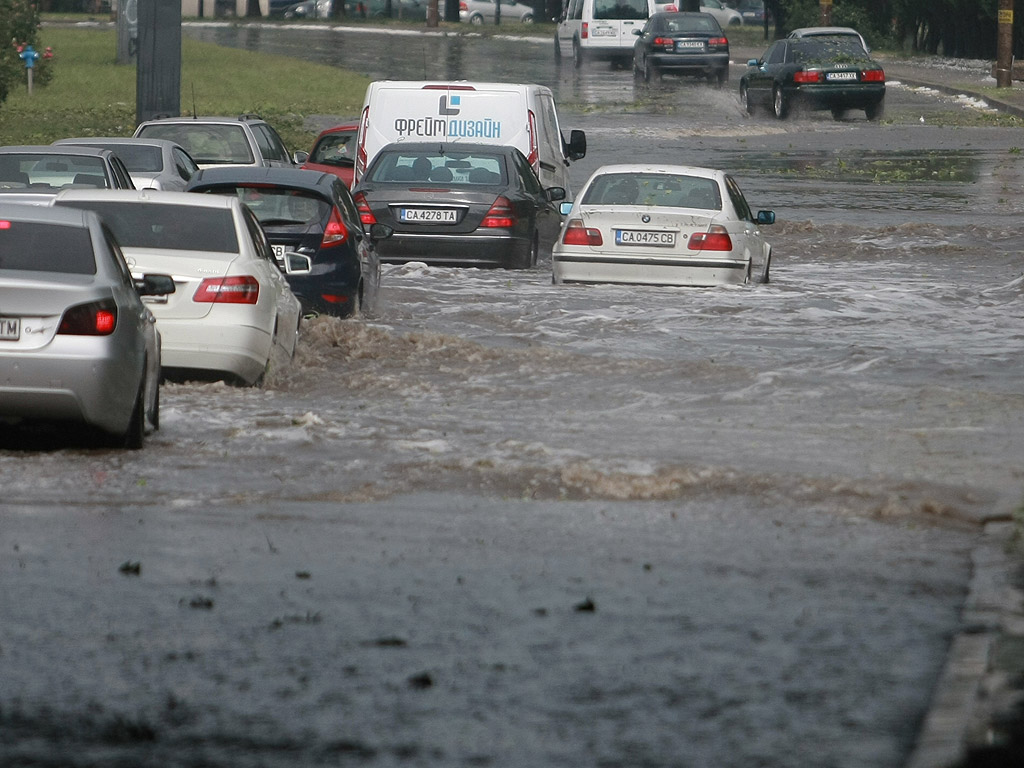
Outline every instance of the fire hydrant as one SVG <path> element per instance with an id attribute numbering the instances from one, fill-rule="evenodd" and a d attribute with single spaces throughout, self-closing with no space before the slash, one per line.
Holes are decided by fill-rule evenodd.
<path id="1" fill-rule="evenodd" d="M 27 73 L 28 94 L 31 95 L 33 91 L 33 70 L 36 60 L 40 59 L 40 54 L 30 45 L 22 45 L 17 47 L 18 52 L 20 57 L 24 60 Z M 52 52 L 48 47 L 47 50 L 52 57 Z"/>

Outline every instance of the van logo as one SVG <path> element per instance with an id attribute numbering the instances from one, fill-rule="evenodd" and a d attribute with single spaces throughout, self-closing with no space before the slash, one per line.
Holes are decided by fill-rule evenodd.
<path id="1" fill-rule="evenodd" d="M 460 103 L 461 97 L 458 95 L 452 95 L 449 103 L 449 97 L 446 95 L 441 95 L 439 102 L 439 115 L 451 116 L 459 114 L 460 110 Z"/>

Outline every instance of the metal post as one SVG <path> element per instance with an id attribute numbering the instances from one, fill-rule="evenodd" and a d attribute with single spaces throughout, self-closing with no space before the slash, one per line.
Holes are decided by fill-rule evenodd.
<path id="1" fill-rule="evenodd" d="M 997 42 L 997 58 L 995 70 L 997 88 L 1003 88 L 1012 87 L 1013 18 L 1014 12 L 1014 0 L 999 0 Z"/>
<path id="2" fill-rule="evenodd" d="M 150 0 L 139 4 L 136 91 L 136 123 L 159 116 L 176 116 L 180 114 L 181 76 L 181 0 Z"/>

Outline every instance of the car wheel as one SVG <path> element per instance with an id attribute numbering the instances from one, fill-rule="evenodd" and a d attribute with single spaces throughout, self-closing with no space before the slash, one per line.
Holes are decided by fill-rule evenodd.
<path id="1" fill-rule="evenodd" d="M 717 87 L 721 88 L 725 86 L 729 79 L 729 70 L 727 66 L 720 69 L 717 74 Z"/>
<path id="2" fill-rule="evenodd" d="M 522 24 L 532 24 L 534 20 L 533 15 L 528 13 L 523 16 L 520 20 Z"/>
<path id="3" fill-rule="evenodd" d="M 884 98 L 865 108 L 866 118 L 871 121 L 875 121 L 881 118 L 884 112 Z"/>
<path id="4" fill-rule="evenodd" d="M 469 18 L 472 25 L 483 25 L 483 19 L 480 14 L 475 14 Z"/>
<path id="5" fill-rule="evenodd" d="M 153 407 L 150 420 L 154 430 L 158 431 L 160 427 L 160 393 L 159 382 L 156 388 L 156 390 Z"/>
<path id="6" fill-rule="evenodd" d="M 362 304 L 362 283 L 355 290 L 349 303 L 350 310 L 345 317 L 356 318 L 361 314 Z"/>
<path id="7" fill-rule="evenodd" d="M 772 104 L 774 116 L 778 119 L 784 119 L 787 115 L 789 110 L 789 106 L 781 86 L 776 85 L 773 90 L 773 97 Z"/>
<path id="8" fill-rule="evenodd" d="M 581 46 L 578 39 L 574 39 L 573 46 L 573 63 L 576 68 L 579 68 L 582 64 L 583 55 L 582 53 Z"/>
<path id="9" fill-rule="evenodd" d="M 145 379 L 140 384 L 128 427 L 120 442 L 124 448 L 131 450 L 137 450 L 143 447 L 145 428 Z"/>
<path id="10" fill-rule="evenodd" d="M 755 110 L 755 107 L 749 96 L 747 84 L 741 82 L 740 89 L 740 98 L 741 104 L 745 112 L 750 115 L 754 114 Z"/>
<path id="11" fill-rule="evenodd" d="M 838 106 L 833 106 L 830 111 L 834 120 L 838 121 L 843 119 L 846 114 L 846 109 Z"/>

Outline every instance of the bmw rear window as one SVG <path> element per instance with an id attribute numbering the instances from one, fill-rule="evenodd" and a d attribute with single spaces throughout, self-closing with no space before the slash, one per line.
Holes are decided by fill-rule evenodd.
<path id="1" fill-rule="evenodd" d="M 0 270 L 21 270 L 89 275 L 96 274 L 96 265 L 90 231 L 85 227 L 32 222 L 0 220 Z"/>
<path id="2" fill-rule="evenodd" d="M 68 200 L 59 204 L 96 211 L 109 227 L 122 247 L 149 248 L 235 253 L 240 251 L 231 210 L 224 208 L 209 208 L 171 204 L 139 203 L 120 201 L 80 201 Z"/>

